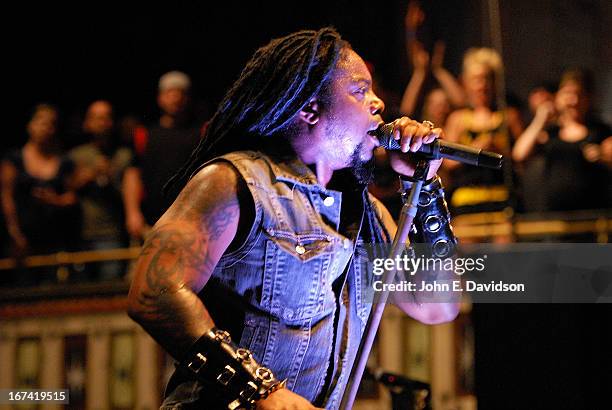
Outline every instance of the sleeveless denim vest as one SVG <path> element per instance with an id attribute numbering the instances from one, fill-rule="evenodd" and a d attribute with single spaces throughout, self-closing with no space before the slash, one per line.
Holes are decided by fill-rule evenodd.
<path id="1" fill-rule="evenodd" d="M 274 162 L 265 155 L 255 152 L 234 152 L 211 161 L 228 161 L 236 168 L 248 186 L 255 208 L 255 219 L 247 238 L 239 249 L 224 254 L 215 269 L 210 281 L 235 294 L 245 307 L 241 336 L 238 344 L 251 350 L 256 360 L 273 371 L 279 380 L 287 379 L 287 387 L 317 405 L 332 409 L 339 406 L 371 306 L 371 301 L 364 300 L 362 290 L 372 278 L 363 269 L 361 259 L 366 258 L 362 237 L 367 224 L 381 238 L 390 239 L 373 204 L 376 200 L 363 190 L 362 226 L 347 237 L 338 233 L 343 196 L 341 192 L 326 189 L 319 185 L 313 172 L 297 159 L 287 162 Z M 339 277 L 344 284 L 334 292 L 332 285 Z M 190 392 L 200 394 L 204 404 L 206 393 L 191 387 Z M 167 409 L 180 388 L 164 401 Z M 184 398 L 192 403 L 197 397 Z"/>

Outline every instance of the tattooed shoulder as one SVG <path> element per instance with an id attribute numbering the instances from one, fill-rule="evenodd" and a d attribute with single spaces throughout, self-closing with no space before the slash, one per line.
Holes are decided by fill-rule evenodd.
<path id="1" fill-rule="evenodd" d="M 239 216 L 239 203 L 236 197 L 223 203 L 217 205 L 212 212 L 204 215 L 204 224 L 208 232 L 209 239 L 214 240 L 219 238 L 226 230 L 231 223 L 237 223 Z"/>
<path id="2" fill-rule="evenodd" d="M 232 221 L 239 216 L 239 205 L 237 197 L 239 176 L 231 165 L 226 163 L 215 163 L 204 168 L 191 179 L 182 191 L 175 202 L 168 211 L 169 217 L 196 221 L 205 225 L 212 239 L 218 238 Z"/>
<path id="3" fill-rule="evenodd" d="M 208 238 L 193 230 L 176 228 L 171 226 L 161 226 L 155 228 L 148 237 L 142 249 L 141 258 L 147 260 L 145 276 L 148 290 L 154 294 L 159 294 L 186 286 L 192 287 L 197 277 L 199 272 L 210 271 L 213 267 L 209 260 L 208 253 Z"/>
<path id="4" fill-rule="evenodd" d="M 160 219 L 145 242 L 140 259 L 148 290 L 152 294 L 158 294 L 170 291 L 176 291 L 182 287 L 199 288 L 212 273 L 217 262 L 236 234 L 240 213 L 240 209 L 236 191 L 237 178 L 232 169 L 228 170 L 229 165 L 213 166 L 204 168 L 188 183 L 172 206 Z"/>

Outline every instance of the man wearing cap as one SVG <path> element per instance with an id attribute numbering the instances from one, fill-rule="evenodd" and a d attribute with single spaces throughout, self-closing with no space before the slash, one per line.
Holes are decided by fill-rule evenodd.
<path id="1" fill-rule="evenodd" d="M 162 409 L 288 409 L 339 408 L 372 303 L 364 292 L 374 277 L 363 263 L 369 253 L 366 244 L 388 243 L 397 229 L 387 210 L 366 191 L 373 151 L 379 142 L 369 134 L 381 124 L 384 104 L 372 90 L 372 78 L 364 62 L 334 29 L 326 28 L 316 31 L 301 31 L 273 41 L 256 52 L 220 104 L 197 148 L 173 181 L 185 186 L 175 202 L 156 223 L 135 265 L 127 312 L 180 363 L 167 388 Z M 422 193 L 428 200 L 420 202 L 412 240 L 434 244 L 454 244 L 440 180 L 434 175 L 441 161 L 432 162 Z M 408 152 L 433 141 L 443 130 L 404 117 L 395 121 L 394 131 L 404 151 L 390 154 L 394 170 L 408 178 L 414 171 L 414 164 Z M 397 304 L 413 318 L 431 324 L 452 320 L 458 313 L 457 302 L 427 303 L 415 294 Z M 435 225 L 424 222 L 435 217 Z"/>
<path id="2" fill-rule="evenodd" d="M 131 237 L 141 238 L 147 229 L 152 226 L 171 203 L 174 198 L 172 194 L 165 196 L 162 193 L 163 186 L 176 170 L 180 168 L 187 159 L 199 139 L 199 126 L 192 121 L 189 109 L 189 93 L 192 83 L 187 75 L 179 71 L 171 71 L 161 76 L 159 81 L 157 102 L 161 112 L 158 122 L 146 127 L 136 127 L 133 138 L 134 162 L 125 172 L 122 191 L 126 220 L 126 227 Z"/>

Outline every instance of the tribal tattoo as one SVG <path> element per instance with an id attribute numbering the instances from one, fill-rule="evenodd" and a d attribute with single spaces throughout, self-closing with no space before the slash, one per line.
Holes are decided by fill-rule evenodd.
<path id="1" fill-rule="evenodd" d="M 145 257 L 150 256 L 145 277 L 149 290 L 156 294 L 163 293 L 173 288 L 185 284 L 188 270 L 200 270 L 206 266 L 207 254 L 207 239 L 191 232 L 161 226 L 154 231 L 144 244 L 141 255 Z"/>
<path id="2" fill-rule="evenodd" d="M 155 229 L 144 244 L 141 255 L 149 258 L 145 275 L 149 296 L 157 295 L 185 286 L 192 287 L 199 281 L 198 277 L 203 274 L 211 274 L 215 266 L 214 261 L 210 258 L 209 244 L 219 239 L 225 232 L 230 224 L 239 217 L 239 205 L 237 199 L 218 205 L 208 212 L 198 216 L 200 220 L 196 224 L 200 229 L 200 233 L 187 226 L 182 229 L 175 226 L 163 225 Z M 181 215 L 195 217 L 195 212 L 188 212 Z"/>
<path id="3" fill-rule="evenodd" d="M 215 324 L 197 294 L 212 273 L 223 251 L 231 243 L 240 215 L 239 203 L 233 190 L 235 180 L 223 172 L 202 174 L 193 178 L 167 212 L 160 220 L 146 240 L 135 268 L 136 274 L 131 292 L 132 303 L 131 314 L 151 335 L 175 357 L 179 357 L 201 333 Z"/>

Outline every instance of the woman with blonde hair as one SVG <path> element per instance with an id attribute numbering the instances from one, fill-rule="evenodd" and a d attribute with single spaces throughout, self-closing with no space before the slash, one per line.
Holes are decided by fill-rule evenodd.
<path id="1" fill-rule="evenodd" d="M 510 153 L 512 143 L 521 133 L 523 128 L 518 110 L 510 107 L 502 109 L 498 105 L 498 90 L 503 70 L 502 58 L 495 50 L 488 48 L 474 48 L 468 50 L 464 56 L 462 78 L 468 102 L 468 107 L 454 111 L 450 115 L 446 124 L 447 138 L 452 141 L 486 150 L 501 153 L 507 157 Z M 443 166 L 450 173 L 453 191 L 450 200 L 451 209 L 456 214 L 500 211 L 508 207 L 510 196 L 509 190 L 505 182 L 503 170 L 491 170 L 465 165 L 455 161 L 445 161 Z"/>

